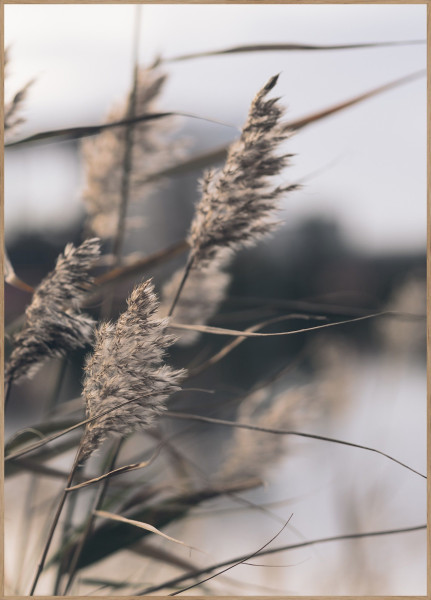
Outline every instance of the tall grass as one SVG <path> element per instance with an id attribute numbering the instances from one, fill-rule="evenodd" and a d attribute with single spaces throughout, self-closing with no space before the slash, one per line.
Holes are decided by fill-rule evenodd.
<path id="1" fill-rule="evenodd" d="M 384 469 L 389 463 L 402 476 L 417 477 L 421 486 L 426 476 L 406 459 L 385 451 L 378 441 L 337 436 L 332 425 L 353 405 L 349 401 L 354 345 L 330 336 L 331 331 L 378 322 L 373 334 L 393 340 L 398 323 L 416 345 L 423 328 L 423 308 L 406 291 L 376 309 L 312 304 L 302 308 L 285 297 L 276 308 L 266 296 L 248 310 L 245 297 L 239 312 L 229 291 L 234 282 L 232 262 L 239 250 L 262 244 L 283 222 L 280 201 L 301 189 L 288 175 L 291 158 L 295 151 L 294 132 L 422 75 L 416 73 L 296 120 L 287 118 L 284 100 L 275 96 L 278 74 L 257 89 L 237 141 L 213 152 L 185 157 L 185 140 L 169 141 L 170 128 L 178 127 L 172 113 L 156 112 L 167 76 L 167 63 L 220 54 L 271 51 L 274 45 L 254 45 L 176 57 L 143 67 L 135 61 L 131 89 L 123 105 L 113 108 L 103 125 L 66 129 L 10 141 L 10 147 L 47 140 L 84 138 L 81 146 L 86 180 L 82 197 L 86 214 L 81 245 L 68 244 L 53 268 L 34 289 L 16 276 L 11 260 L 7 259 L 6 282 L 29 294 L 28 308 L 16 324 L 5 372 L 9 407 L 20 400 L 17 390 L 21 380 L 35 380 L 61 358 L 62 366 L 40 421 L 16 432 L 6 443 L 6 478 L 24 474 L 27 480 L 24 522 L 31 540 L 31 553 L 18 544 L 18 581 L 10 569 L 6 574 L 7 594 L 148 594 L 161 591 L 175 595 L 199 586 L 205 594 L 213 594 L 218 581 L 235 586 L 236 566 L 260 564 L 260 557 L 314 545 L 351 539 L 390 537 L 424 530 L 423 514 L 412 524 L 347 529 L 346 533 L 287 543 L 281 532 L 297 535 L 295 512 L 285 506 L 282 516 L 264 496 L 264 487 L 275 471 L 278 486 L 286 461 L 307 459 L 307 449 L 293 440 L 307 440 L 318 448 L 334 447 L 354 461 L 353 452 L 367 454 Z M 200 179 L 200 196 L 184 239 L 145 257 L 124 252 L 131 229 L 145 232 L 143 221 L 130 217 L 132 203 L 144 205 L 157 181 L 209 167 Z M 254 355 L 248 369 L 257 368 L 255 381 L 242 390 L 219 378 L 238 347 L 254 343 Z M 306 339 L 285 364 L 282 360 L 259 373 L 263 344 L 294 337 Z M 218 519 L 226 555 L 215 559 L 213 544 L 193 529 L 201 518 Z M 244 530 L 236 529 L 235 511 L 256 514 L 246 527 L 259 520 L 260 544 L 245 536 L 250 551 L 234 551 Z M 61 401 L 60 391 L 67 377 L 67 358 L 74 365 L 73 376 L 80 379 L 81 395 Z M 27 87 L 14 96 L 5 113 L 6 129 L 19 126 L 19 109 L 27 94 Z M 306 44 L 281 44 L 278 50 L 323 50 Z M 132 564 L 151 565 L 146 571 L 127 569 L 127 552 L 134 554 Z M 254 590 L 281 593 L 266 583 Z M 171 260 L 181 256 L 183 266 L 168 267 Z M 294 478 L 286 487 L 292 497 L 296 496 Z M 35 385 L 32 402 L 43 402 Z M 45 491 L 38 483 L 43 479 L 50 482 Z M 163 277 L 156 274 L 159 266 L 166 268 Z M 193 550 L 182 555 L 181 545 Z M 249 593 L 243 582 L 240 593 Z"/>

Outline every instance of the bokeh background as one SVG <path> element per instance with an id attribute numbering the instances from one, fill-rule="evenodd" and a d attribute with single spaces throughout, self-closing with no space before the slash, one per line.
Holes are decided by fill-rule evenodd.
<path id="1" fill-rule="evenodd" d="M 350 316 L 384 307 L 419 315 L 425 314 L 426 204 L 426 82 L 425 77 L 387 92 L 300 131 L 288 143 L 295 156 L 284 178 L 290 182 L 304 180 L 302 188 L 286 197 L 281 214 L 283 224 L 274 237 L 236 256 L 230 270 L 234 279 L 215 325 L 246 327 L 254 322 L 250 309 L 271 317 L 286 306 L 314 315 Z M 124 99 L 131 85 L 133 64 L 132 40 L 137 14 L 141 22 L 139 57 L 142 65 L 183 54 L 245 44 L 271 42 L 329 44 L 422 40 L 426 39 L 426 5 L 142 5 L 139 13 L 134 5 L 9 5 L 5 7 L 5 46 L 11 48 L 6 97 L 34 78 L 25 105 L 25 120 L 17 138 L 50 129 L 102 123 L 113 104 Z M 217 395 L 247 390 L 280 367 L 298 359 L 299 365 L 279 383 L 278 391 L 319 384 L 315 402 L 302 416 L 302 429 L 376 447 L 424 472 L 426 467 L 426 418 L 425 320 L 384 319 L 334 328 L 324 334 L 249 340 L 195 383 L 218 390 Z M 226 124 L 175 118 L 175 137 L 184 141 L 185 155 L 207 151 L 236 138 L 254 93 L 274 74 L 281 73 L 276 92 L 288 106 L 288 119 L 301 117 L 423 68 L 426 60 L 425 44 L 380 48 L 311 52 L 266 52 L 201 58 L 162 65 L 168 77 L 157 108 L 190 113 Z M 280 543 L 293 543 L 347 532 L 381 530 L 420 524 L 426 521 L 426 485 L 419 477 L 373 454 L 325 444 L 288 440 L 283 455 L 265 475 L 267 487 L 246 496 L 256 503 L 291 501 L 271 508 L 277 519 L 293 518 Z M 418 595 L 426 593 L 426 533 L 418 533 L 315 546 L 265 559 L 278 568 L 242 566 L 230 572 L 231 579 L 215 579 L 211 594 L 353 594 Z M 21 279 L 34 286 L 52 267 L 56 257 L 68 241 L 80 242 L 85 215 L 83 206 L 84 166 L 79 142 L 56 142 L 11 148 L 5 151 L 5 241 L 14 268 Z M 173 526 L 170 533 L 209 553 L 217 560 L 255 550 L 280 528 L 274 516 L 235 510 L 228 501 L 207 507 L 206 520 L 198 515 L 185 527 Z M 127 237 L 126 251 L 147 254 L 183 238 L 191 218 L 201 171 L 174 177 L 135 213 L 144 216 L 146 222 Z M 16 389 L 6 421 L 6 436 L 39 420 L 39 400 L 55 382 L 56 366 L 48 366 L 33 382 Z M 6 485 L 7 581 L 16 591 L 19 541 L 17 489 L 26 495 L 23 475 L 13 477 Z M 220 448 L 229 447 L 226 431 L 201 429 L 183 437 L 183 451 L 211 466 L 216 462 Z M 223 342 L 204 337 L 191 349 L 173 351 L 171 359 L 179 364 L 210 353 Z M 6 326 L 19 317 L 29 300 L 27 294 L 6 285 Z M 79 395 L 81 357 L 71 360 L 60 396 L 64 401 Z M 148 562 L 124 551 L 120 557 L 136 583 L 149 581 Z M 180 258 L 151 272 L 158 286 L 185 260 Z M 119 312 L 135 280 L 130 279 L 117 288 L 113 310 Z M 77 594 L 94 589 L 78 583 Z M 233 417 L 228 405 L 218 416 Z M 98 566 L 100 574 L 115 562 Z M 156 574 L 162 581 L 168 570 Z"/>

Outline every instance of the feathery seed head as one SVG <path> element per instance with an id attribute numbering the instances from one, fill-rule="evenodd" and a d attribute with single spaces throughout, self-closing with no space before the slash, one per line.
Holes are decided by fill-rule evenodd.
<path id="1" fill-rule="evenodd" d="M 261 237 L 272 230 L 277 225 L 273 217 L 280 197 L 288 188 L 273 185 L 271 178 L 279 174 L 288 162 L 289 155 L 280 155 L 276 153 L 278 148 L 292 133 L 280 122 L 284 112 L 278 98 L 270 99 L 265 98 L 277 83 L 278 75 L 271 78 L 255 97 L 252 103 L 239 140 L 231 144 L 224 168 L 218 171 L 210 170 L 205 173 L 201 182 L 202 194 L 191 227 L 188 240 L 190 244 L 195 267 L 199 265 L 206 265 L 227 248 L 232 250 L 245 245 L 252 245 Z"/>
<path id="2" fill-rule="evenodd" d="M 157 316 L 158 302 L 151 282 L 147 281 L 135 288 L 128 300 L 128 307 L 115 323 L 104 323 L 97 329 L 93 354 L 87 359 L 83 392 L 86 404 L 87 418 L 94 419 L 87 424 L 84 435 L 80 459 L 84 462 L 110 434 L 126 434 L 135 430 L 148 428 L 156 417 L 165 409 L 164 400 L 180 388 L 179 383 L 185 375 L 185 370 L 174 370 L 163 362 L 165 351 L 176 339 L 166 331 L 168 321 Z"/>
<path id="3" fill-rule="evenodd" d="M 83 199 L 87 213 L 87 228 L 102 238 L 108 238 L 114 236 L 117 228 L 119 207 L 121 203 L 121 190 L 125 149 L 127 142 L 126 127 L 117 127 L 113 129 L 107 129 L 94 138 L 83 141 L 82 148 L 86 172 L 86 186 L 83 193 Z M 150 173 L 166 167 L 179 150 L 179 144 L 166 142 L 166 122 L 157 120 L 136 123 L 133 128 L 133 164 L 136 168 L 131 173 L 130 197 L 132 201 L 141 199 L 156 187 L 156 182 L 145 183 L 145 177 Z M 152 111 L 161 92 L 167 76 L 154 69 L 140 68 L 138 72 L 135 114 L 139 116 Z M 115 106 L 109 113 L 107 121 L 117 121 L 127 118 L 130 102 L 129 96 L 121 105 Z"/>
<path id="4" fill-rule="evenodd" d="M 100 246 L 98 238 L 84 241 L 78 248 L 68 243 L 63 254 L 58 257 L 54 270 L 47 275 L 36 289 L 31 303 L 26 310 L 26 326 L 15 338 L 15 346 L 5 370 L 5 378 L 18 380 L 24 377 L 31 377 L 43 362 L 51 357 L 61 356 L 74 349 L 83 347 L 91 341 L 94 322 L 92 318 L 79 312 L 79 304 L 85 294 L 91 287 L 93 281 L 89 274 L 89 270 L 100 254 Z"/>

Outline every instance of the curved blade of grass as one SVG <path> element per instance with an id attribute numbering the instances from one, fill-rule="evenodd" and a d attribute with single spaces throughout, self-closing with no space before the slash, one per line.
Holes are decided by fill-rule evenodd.
<path id="1" fill-rule="evenodd" d="M 378 308 L 366 308 L 355 306 L 348 306 L 318 302 L 301 300 L 288 300 L 280 298 L 232 296 L 226 299 L 226 303 L 239 306 L 243 312 L 244 305 L 257 305 L 260 307 L 271 307 L 275 309 L 279 309 L 286 308 L 291 310 L 304 311 L 311 316 L 318 312 L 320 315 L 336 317 L 349 317 L 364 316 L 371 313 L 383 312 Z M 385 311 L 385 316 L 392 318 L 400 318 L 408 320 L 426 320 L 426 314 L 411 313 L 398 311 Z"/>
<path id="2" fill-rule="evenodd" d="M 133 124 L 175 116 L 185 117 L 204 121 L 237 129 L 233 125 L 209 118 L 203 117 L 190 113 L 171 111 L 166 112 L 148 113 L 136 116 L 132 118 L 124 119 L 97 125 L 66 128 L 41 132 L 13 142 L 5 143 L 4 148 L 12 148 L 32 143 L 56 141 L 72 141 L 98 134 L 105 130 L 122 126 L 129 126 Z"/>
<path id="3" fill-rule="evenodd" d="M 95 586 L 99 586 L 97 592 L 104 588 L 121 589 L 126 589 L 137 585 L 127 582 L 117 581 L 100 578 L 93 578 L 87 577 L 80 580 L 83 584 Z"/>
<path id="4" fill-rule="evenodd" d="M 116 521 L 142 529 L 155 534 L 167 540 L 183 546 L 193 550 L 200 550 L 183 542 L 164 533 L 155 527 L 147 523 L 130 519 L 106 511 L 98 510 L 94 514 L 100 517 L 111 520 Z"/>
<path id="5" fill-rule="evenodd" d="M 230 421 L 197 415 L 172 411 L 169 410 L 164 412 L 163 416 L 178 419 L 192 420 L 210 423 L 218 425 L 269 433 L 283 435 L 290 435 L 334 443 L 361 449 L 378 454 L 394 462 L 418 475 L 427 480 L 427 476 L 414 469 L 406 464 L 383 452 L 374 448 L 346 441 L 319 435 L 281 429 L 260 427 L 255 425 Z"/>
<path id="6" fill-rule="evenodd" d="M 129 549 L 136 554 L 174 566 L 184 570 L 188 570 L 196 568 L 191 562 L 180 557 L 167 550 L 148 543 L 138 542 L 137 544 Z"/>
<path id="7" fill-rule="evenodd" d="M 286 128 L 293 130 L 298 130 L 310 124 L 332 115 L 340 111 L 350 107 L 356 104 L 397 87 L 424 77 L 426 74 L 426 70 L 419 70 L 401 78 L 392 81 L 345 101 L 314 113 L 286 124 Z"/>
<path id="8" fill-rule="evenodd" d="M 212 575 L 211 575 L 202 581 L 193 584 L 187 587 L 172 593 L 168 596 L 175 596 L 188 590 L 198 586 L 214 578 L 239 565 L 256 556 L 261 552 L 275 540 L 282 532 L 287 526 L 293 515 L 292 514 L 279 531 L 267 542 L 256 551 L 239 560 L 233 564 L 228 566 L 221 571 Z"/>
<path id="9" fill-rule="evenodd" d="M 199 490 L 191 493 L 178 495 L 149 506 L 138 506 L 129 512 L 128 517 L 133 520 L 146 523 L 151 522 L 155 528 L 160 529 L 173 522 L 186 516 L 192 508 L 206 501 L 229 493 L 243 491 L 259 487 L 262 483 L 259 479 L 253 478 L 239 483 Z M 88 539 L 80 557 L 77 570 L 84 568 L 101 560 L 140 541 L 145 536 L 152 535 L 151 531 L 135 527 L 131 527 L 128 523 L 116 522 L 106 522 L 94 530 Z M 69 552 L 73 555 L 75 544 L 70 544 Z M 50 564 L 59 560 L 59 553 L 51 560 Z"/>
<path id="10" fill-rule="evenodd" d="M 385 315 L 387 312 L 381 312 L 336 322 L 290 331 L 270 333 L 262 333 L 245 330 L 238 330 L 221 328 L 212 326 L 198 325 L 191 325 L 181 324 L 173 322 L 169 323 L 168 327 L 175 329 L 191 330 L 218 335 L 224 335 L 236 337 L 267 337 L 293 335 L 330 327 L 339 326 L 345 324 L 371 319 Z"/>
<path id="11" fill-rule="evenodd" d="M 328 51 L 373 48 L 412 45 L 422 45 L 426 43 L 426 40 L 409 40 L 405 41 L 396 41 L 350 44 L 321 45 L 292 43 L 271 43 L 253 44 L 237 46 L 221 49 L 185 54 L 164 59 L 160 59 L 160 63 L 171 63 L 206 57 L 245 53 L 256 52 L 293 51 Z"/>
<path id="12" fill-rule="evenodd" d="M 195 376 L 218 362 L 248 338 L 244 337 L 239 337 L 222 347 L 219 351 L 204 362 L 192 369 L 188 369 L 189 376 Z M 268 325 L 285 320 L 292 319 L 326 319 L 326 317 L 316 316 L 311 316 L 300 314 L 291 314 L 272 318 L 257 324 L 246 329 L 247 332 L 255 332 L 263 328 Z"/>
<path id="13" fill-rule="evenodd" d="M 358 539 L 413 532 L 427 529 L 427 524 L 418 526 L 387 530 L 348 534 L 317 539 L 265 550 L 258 553 L 258 557 L 296 549 L 322 543 Z M 170 588 L 190 579 L 209 573 L 215 570 L 239 561 L 242 559 L 247 560 L 250 555 L 246 555 L 212 565 L 185 575 L 177 577 L 163 583 L 146 588 L 138 592 L 137 595 L 142 596 L 167 588 Z"/>

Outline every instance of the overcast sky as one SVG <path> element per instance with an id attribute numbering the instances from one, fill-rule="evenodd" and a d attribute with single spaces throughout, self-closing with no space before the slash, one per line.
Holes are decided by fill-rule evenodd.
<path id="1" fill-rule="evenodd" d="M 322 169 L 304 188 L 286 201 L 284 217 L 293 224 L 308 214 L 338 218 L 351 242 L 368 250 L 416 250 L 424 248 L 426 233 L 426 82 L 424 78 L 391 91 L 299 133 L 291 140 L 289 150 L 296 154 L 293 167 L 286 176 L 290 181 Z M 13 93 L 22 83 L 37 77 L 27 100 L 26 122 L 21 135 L 46 129 L 100 122 L 113 102 L 123 98 L 131 81 L 133 24 L 137 9 L 132 5 L 6 5 L 5 10 L 5 44 L 11 46 L 11 65 L 5 93 Z M 270 52 L 206 58 L 166 65 L 169 77 L 160 108 L 191 112 L 241 126 L 253 95 L 271 75 L 281 72 L 277 94 L 283 96 L 293 119 L 425 67 L 426 45 L 327 52 Z M 168 58 L 182 53 L 260 42 L 294 42 L 325 44 L 426 39 L 426 5 L 228 5 L 143 5 L 141 12 L 140 58 L 147 63 L 159 54 Z M 79 164 L 65 159 L 62 145 L 6 153 L 6 232 L 22 227 L 56 226 L 57 219 L 74 218 L 81 209 L 79 197 L 82 178 Z M 208 148 L 219 139 L 218 125 L 208 126 Z"/>

